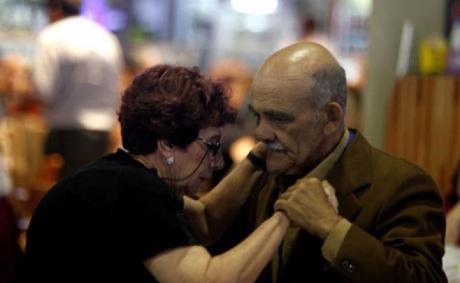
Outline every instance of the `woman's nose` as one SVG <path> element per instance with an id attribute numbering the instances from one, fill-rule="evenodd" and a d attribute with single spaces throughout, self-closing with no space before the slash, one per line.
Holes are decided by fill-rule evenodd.
<path id="1" fill-rule="evenodd" d="M 220 170 L 224 168 L 225 163 L 222 152 L 220 149 L 215 155 L 211 156 L 211 168 L 216 171 Z"/>

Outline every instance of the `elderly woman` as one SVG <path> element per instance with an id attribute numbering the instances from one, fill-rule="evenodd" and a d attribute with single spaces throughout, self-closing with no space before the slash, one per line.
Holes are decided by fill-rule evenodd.
<path id="1" fill-rule="evenodd" d="M 88 165 L 56 185 L 43 199 L 34 213 L 28 233 L 25 274 L 29 281 L 50 282 L 252 282 L 268 262 L 280 243 L 289 224 L 288 220 L 282 212 L 277 212 L 241 243 L 223 254 L 212 257 L 200 243 L 217 238 L 231 221 L 250 193 L 250 189 L 263 172 L 257 161 L 263 152 L 263 146 L 259 146 L 208 194 L 197 200 L 184 196 L 194 196 L 199 185 L 224 164 L 220 150 L 223 125 L 234 120 L 235 112 L 230 106 L 221 84 L 203 77 L 197 69 L 161 65 L 149 69 L 135 78 L 123 96 L 119 117 L 124 148 Z"/>

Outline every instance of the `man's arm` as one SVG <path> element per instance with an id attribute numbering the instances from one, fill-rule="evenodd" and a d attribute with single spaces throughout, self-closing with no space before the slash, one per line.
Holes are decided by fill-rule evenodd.
<path id="1" fill-rule="evenodd" d="M 236 216 L 241 206 L 245 203 L 253 188 L 264 172 L 262 168 L 253 164 L 250 160 L 246 158 L 242 161 L 214 188 L 198 200 L 194 200 L 188 197 L 184 197 L 184 211 L 188 218 L 193 224 L 195 231 L 198 235 L 203 243 L 211 243 L 220 237 L 225 230 Z M 252 151 L 256 156 L 264 156 L 265 147 L 262 143 L 258 143 Z"/>
<path id="2" fill-rule="evenodd" d="M 343 218 L 335 212 L 325 206 L 325 193 L 315 188 L 321 185 L 318 180 L 299 182 L 284 196 L 274 205 L 277 209 L 285 211 L 290 219 L 308 232 L 325 240 L 323 247 L 323 254 L 340 273 L 354 282 L 447 282 L 442 269 L 441 259 L 443 252 L 443 235 L 445 222 L 441 200 L 435 185 L 429 176 L 423 173 L 416 172 L 398 184 L 390 184 L 385 187 L 387 191 L 380 200 L 372 200 L 377 207 L 373 207 L 372 212 L 376 215 L 366 215 L 368 224 L 364 228 Z M 335 251 L 328 255 L 324 254 L 324 245 L 332 242 L 329 237 L 333 237 L 339 241 Z M 372 197 L 365 197 L 368 201 Z"/>
<path id="3" fill-rule="evenodd" d="M 289 225 L 289 221 L 283 213 L 275 211 L 274 215 L 257 228 L 249 237 L 232 249 L 218 256 L 211 257 L 207 250 L 201 246 L 182 247 L 167 251 L 144 261 L 145 266 L 155 277 L 159 282 L 195 282 L 199 283 L 208 282 L 254 282 L 259 274 L 269 261 L 282 240 Z"/>
<path id="4" fill-rule="evenodd" d="M 336 209 L 332 204 L 335 199 L 330 198 L 334 193 L 328 193 L 323 183 L 317 178 L 300 179 L 296 184 L 288 189 L 275 203 L 275 210 L 281 210 L 285 212 L 289 218 L 309 233 L 318 237 L 324 239 L 342 218 L 338 213 Z"/>

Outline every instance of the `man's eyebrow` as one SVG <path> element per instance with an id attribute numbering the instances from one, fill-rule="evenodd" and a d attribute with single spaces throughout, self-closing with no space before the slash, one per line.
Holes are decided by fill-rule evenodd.
<path id="1" fill-rule="evenodd" d="M 265 110 L 267 111 L 263 111 L 264 115 L 269 116 L 267 117 L 275 118 L 279 120 L 289 121 L 293 121 L 295 120 L 295 116 L 289 113 L 279 111 L 271 110 Z"/>
<path id="2" fill-rule="evenodd" d="M 295 120 L 295 116 L 289 113 L 280 111 L 272 110 L 262 110 L 262 112 L 265 116 L 279 120 L 290 122 Z M 254 114 L 256 115 L 260 115 L 259 112 L 256 111 L 252 105 L 248 105 L 248 110 Z"/>

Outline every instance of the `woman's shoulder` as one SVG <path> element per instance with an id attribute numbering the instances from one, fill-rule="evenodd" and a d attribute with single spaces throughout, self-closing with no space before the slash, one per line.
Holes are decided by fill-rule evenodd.
<path id="1" fill-rule="evenodd" d="M 170 193 L 167 184 L 159 178 L 155 171 L 149 170 L 136 161 L 129 157 L 129 155 L 117 152 L 108 155 L 82 168 L 71 176 L 63 180 L 59 186 L 64 188 L 80 195 L 112 195 L 116 198 L 116 195 L 128 195 L 135 192 L 142 194 L 148 193 L 160 196 L 168 196 Z"/>

